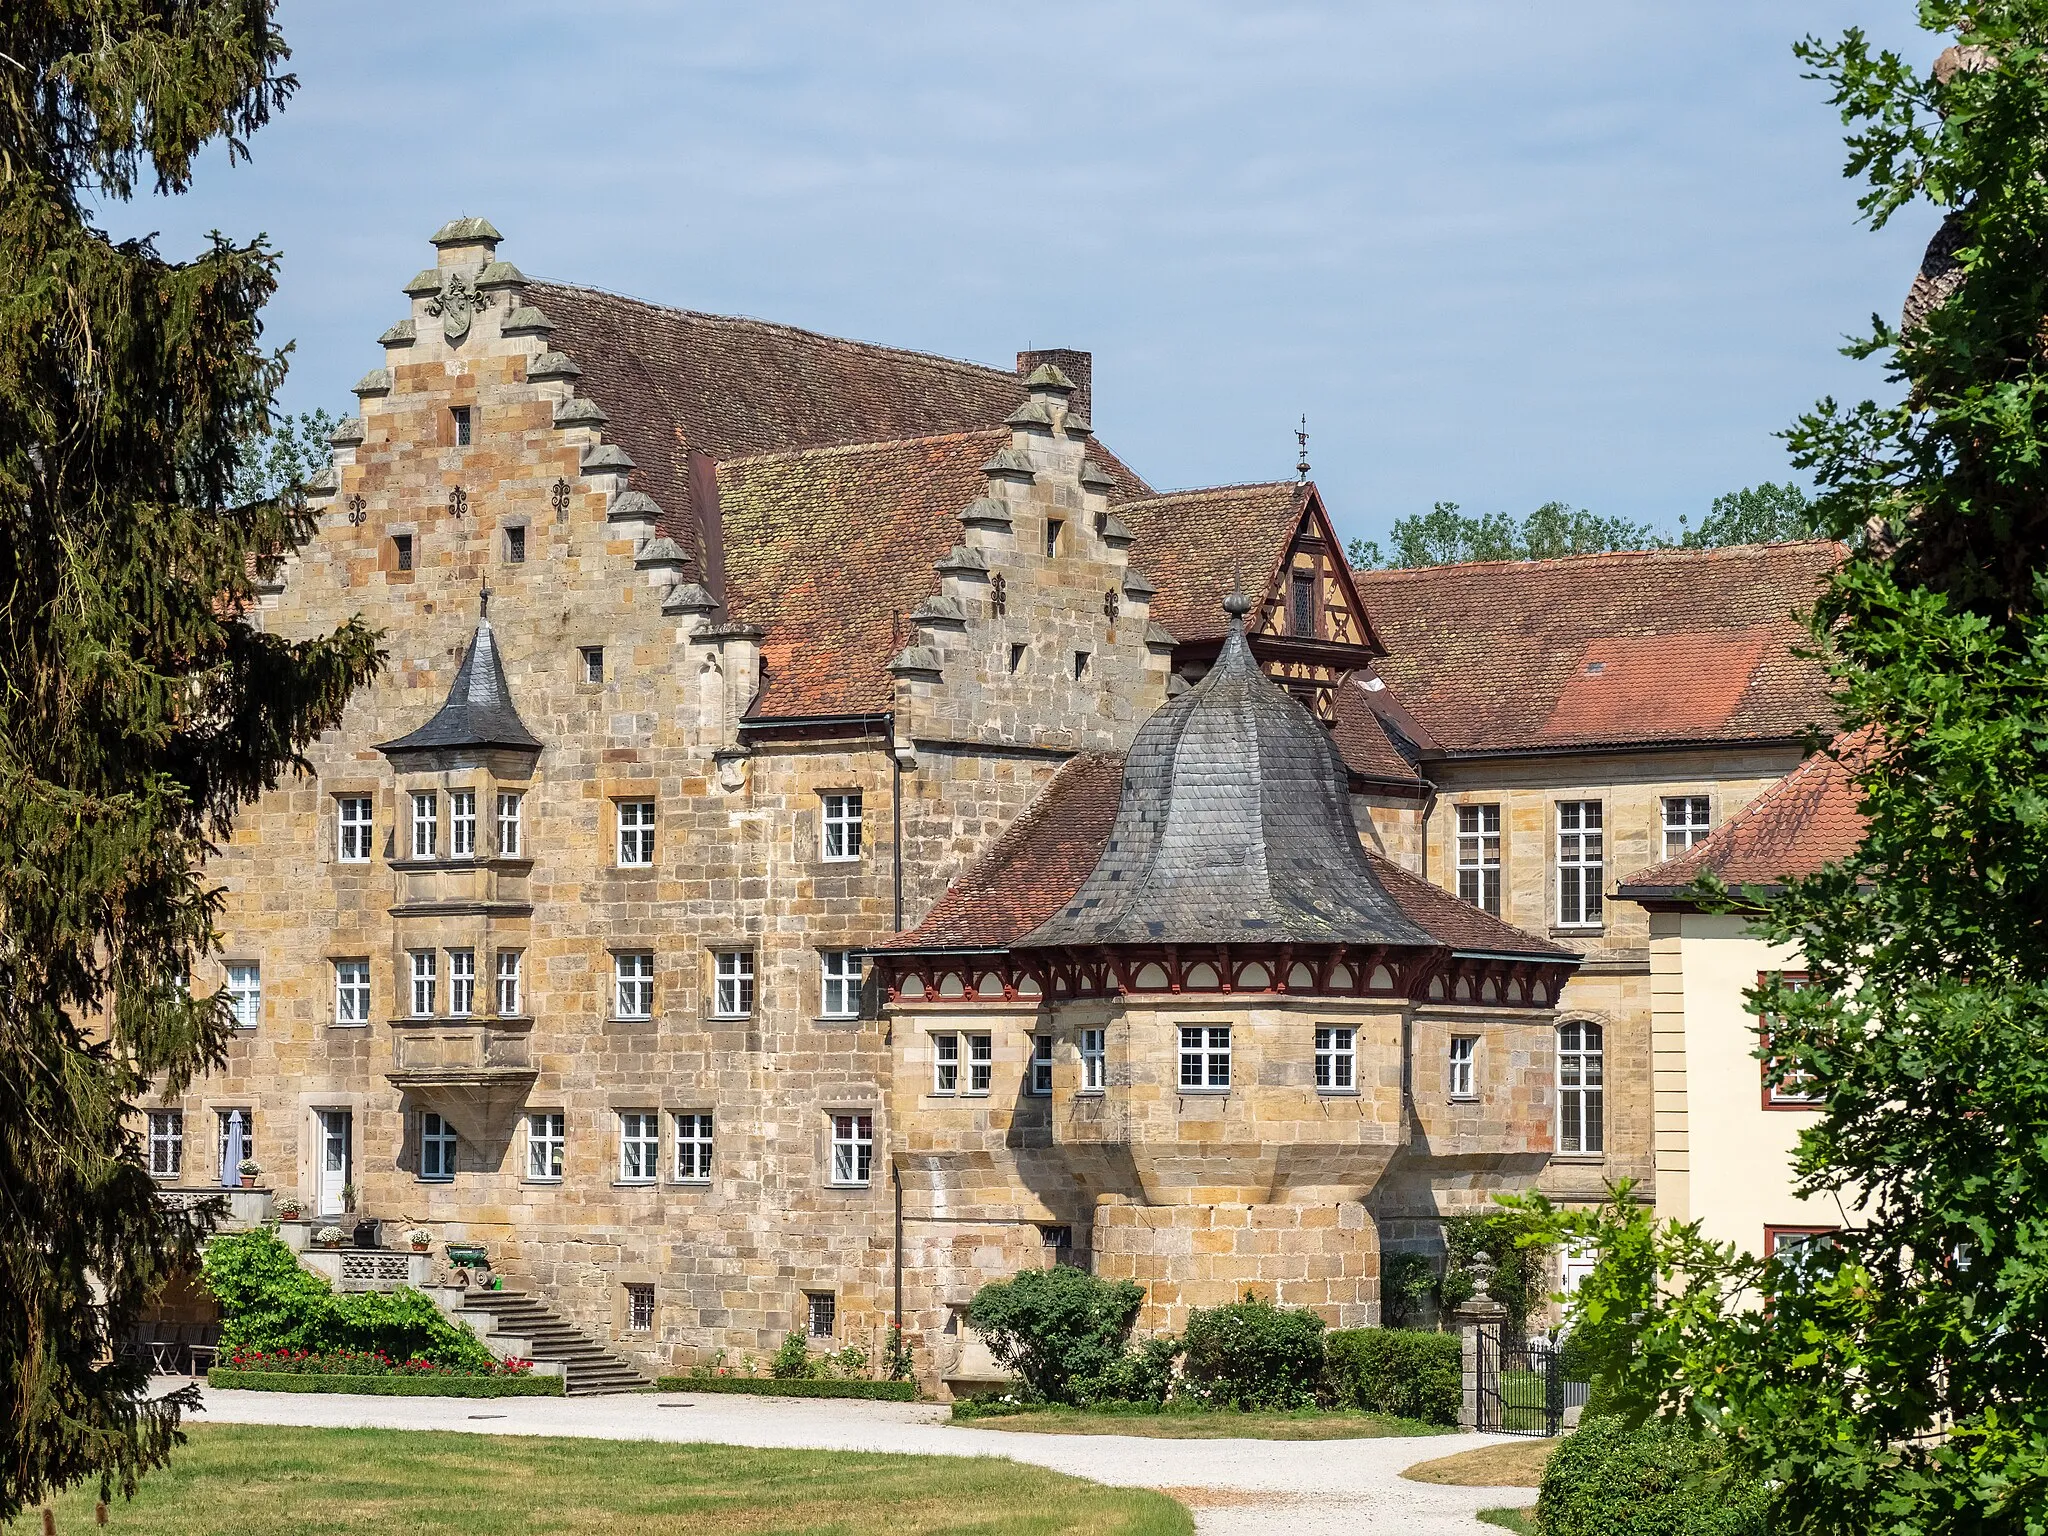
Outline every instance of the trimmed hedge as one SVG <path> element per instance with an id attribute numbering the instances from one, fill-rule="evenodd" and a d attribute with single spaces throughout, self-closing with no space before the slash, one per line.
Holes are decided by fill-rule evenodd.
<path id="1" fill-rule="evenodd" d="M 1736 1479 L 1724 1470 L 1720 1444 L 1714 1435 L 1658 1424 L 1631 1431 L 1618 1417 L 1590 1418 L 1561 1442 L 1546 1463 L 1537 1504 L 1538 1521 L 1545 1536 L 1767 1536 L 1768 1492 L 1761 1485 Z"/>
<path id="2" fill-rule="evenodd" d="M 689 1391 L 733 1394 L 896 1401 L 916 1401 L 917 1385 L 910 1381 L 894 1381 L 737 1377 L 664 1376 L 658 1379 L 657 1386 L 660 1391 Z"/>
<path id="3" fill-rule="evenodd" d="M 518 1396 L 562 1396 L 565 1390 L 565 1378 L 553 1375 L 529 1375 L 510 1377 L 384 1376 L 337 1376 L 302 1373 L 248 1372 L 215 1366 L 206 1373 L 209 1386 L 226 1389 L 306 1393 L 340 1393 L 361 1395 L 483 1398 Z"/>
<path id="4" fill-rule="evenodd" d="M 1333 1406 L 1377 1412 L 1444 1426 L 1456 1426 L 1461 1408 L 1463 1373 L 1460 1335 L 1453 1333 L 1390 1329 L 1355 1329 L 1329 1333 L 1325 1348 L 1325 1380 Z"/>

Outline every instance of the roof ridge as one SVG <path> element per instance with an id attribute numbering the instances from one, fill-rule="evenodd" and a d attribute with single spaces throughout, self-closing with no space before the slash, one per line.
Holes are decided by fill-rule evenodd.
<path id="1" fill-rule="evenodd" d="M 976 361 L 833 334 L 746 315 L 721 314 L 662 303 L 587 284 L 573 283 L 534 277 L 529 284 L 589 294 L 703 322 L 741 326 L 855 348 L 960 371 L 969 371 L 1016 381 L 1021 395 L 1022 382 L 1015 370 Z"/>
<path id="2" fill-rule="evenodd" d="M 1685 884 L 1712 864 L 1714 855 L 1730 847 L 1745 830 L 1780 801 L 1803 789 L 1811 778 L 1823 776 L 1833 767 L 1853 771 L 1847 757 L 1866 751 L 1870 737 L 1868 729 L 1838 734 L 1745 804 L 1685 853 L 1648 866 L 1621 883 L 1628 886 L 1650 885 L 1650 877 L 1668 871 L 1671 876 L 1683 872 L 1689 877 L 1683 881 L 1666 879 L 1666 883 Z"/>
<path id="3" fill-rule="evenodd" d="M 754 454 L 733 456 L 719 461 L 721 467 L 754 464 L 777 460 L 791 461 L 865 452 L 885 448 L 966 441 L 979 437 L 1000 437 L 1007 441 L 1011 435 L 1009 427 L 997 427 L 901 438 L 877 439 L 863 442 L 816 445 L 805 448 L 780 449 Z"/>
<path id="4" fill-rule="evenodd" d="M 1756 542 L 1699 548 L 1676 546 L 1639 550 L 1600 551 L 1535 559 L 1450 562 L 1410 567 L 1391 567 L 1353 572 L 1356 579 L 1415 578 L 1435 572 L 1533 568 L 1602 562 L 1705 560 L 1737 557 L 1762 552 L 1826 547 L 1847 548 L 1831 538 Z"/>
<path id="5" fill-rule="evenodd" d="M 1295 489 L 1306 482 L 1285 480 L 1273 480 L 1254 482 L 1241 482 L 1154 492 L 1146 496 L 1133 498 L 1126 506 L 1199 496 L 1208 496 L 1278 489 Z"/>

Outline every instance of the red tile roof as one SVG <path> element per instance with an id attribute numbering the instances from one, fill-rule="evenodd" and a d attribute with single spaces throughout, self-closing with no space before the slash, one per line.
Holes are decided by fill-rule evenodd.
<path id="1" fill-rule="evenodd" d="M 881 948 L 902 951 L 1005 947 L 1028 934 L 1070 902 L 1099 861 L 1120 807 L 1124 761 L 1121 755 L 1090 753 L 1069 760 L 1032 804 L 946 892 L 921 923 Z M 1401 913 L 1455 951 L 1569 957 L 1574 952 L 1500 921 L 1367 850 L 1366 858 Z"/>
<path id="2" fill-rule="evenodd" d="M 1191 490 L 1144 497 L 1119 505 L 1118 515 L 1136 535 L 1129 561 L 1159 586 L 1150 615 L 1182 643 L 1223 637 L 1227 624 L 1221 600 L 1240 582 L 1253 595 L 1265 592 L 1305 509 L 1308 486 L 1292 481 Z"/>
<path id="3" fill-rule="evenodd" d="M 1348 769 L 1362 777 L 1379 782 L 1422 787 L 1423 780 L 1414 763 L 1401 752 L 1374 708 L 1369 683 L 1375 680 L 1370 673 L 1358 672 L 1347 676 L 1336 685 L 1333 738 Z M 1384 695 L 1391 691 L 1383 688 L 1378 691 Z"/>
<path id="4" fill-rule="evenodd" d="M 1582 556 L 1548 561 L 1479 563 L 1358 574 L 1356 580 L 1374 625 L 1389 652 L 1377 668 L 1443 751 L 1449 755 L 1659 742 L 1783 739 L 1830 720 L 1827 683 L 1817 663 L 1791 655 L 1809 636 L 1799 620 L 1842 555 L 1840 545 L 1817 541 Z"/>
<path id="5" fill-rule="evenodd" d="M 1682 856 L 1651 867 L 1631 877 L 1618 892 L 1629 900 L 1671 899 L 1688 888 L 1700 874 L 1711 871 L 1729 886 L 1772 885 L 1813 873 L 1855 851 L 1865 827 L 1850 767 L 1865 749 L 1853 738 L 1842 738 L 1826 751 L 1815 755 Z"/>
<path id="6" fill-rule="evenodd" d="M 917 926 L 896 938 L 884 948 L 919 951 L 959 948 L 1000 948 L 1038 927 L 1068 902 L 1098 862 L 1116 816 L 1121 796 L 1123 758 L 1117 754 L 1085 753 L 1067 761 L 1026 810 L 951 887 Z"/>

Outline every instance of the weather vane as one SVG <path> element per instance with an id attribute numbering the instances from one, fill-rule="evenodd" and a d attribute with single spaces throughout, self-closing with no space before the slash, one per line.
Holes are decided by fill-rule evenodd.
<path id="1" fill-rule="evenodd" d="M 1295 434 L 1299 447 L 1299 459 L 1296 467 L 1299 478 L 1305 482 L 1310 472 L 1310 465 L 1307 454 L 1308 433 L 1306 429 L 1305 412 L 1301 418 L 1300 425 Z"/>

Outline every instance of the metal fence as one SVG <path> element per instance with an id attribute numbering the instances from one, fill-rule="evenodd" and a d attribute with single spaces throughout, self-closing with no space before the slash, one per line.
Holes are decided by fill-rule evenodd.
<path id="1" fill-rule="evenodd" d="M 1477 1349 L 1477 1428 L 1495 1433 L 1546 1438 L 1559 1434 L 1567 1407 L 1584 1405 L 1586 1390 L 1584 1383 L 1566 1383 L 1559 1352 L 1546 1343 L 1510 1337 L 1500 1323 L 1484 1323 L 1475 1328 Z"/>

